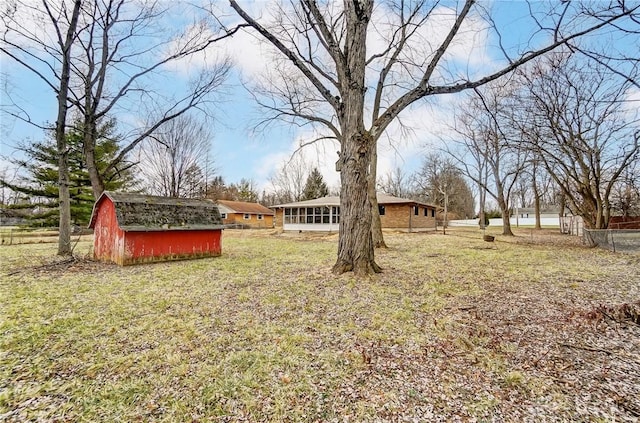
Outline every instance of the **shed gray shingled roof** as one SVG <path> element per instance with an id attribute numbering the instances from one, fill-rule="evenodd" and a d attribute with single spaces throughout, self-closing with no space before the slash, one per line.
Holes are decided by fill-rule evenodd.
<path id="1" fill-rule="evenodd" d="M 107 197 L 114 203 L 118 225 L 123 231 L 153 231 L 188 230 L 201 230 L 220 229 L 224 228 L 217 206 L 212 202 L 207 200 L 174 198 L 128 193 L 105 191 L 95 203 L 89 227 L 94 228 L 99 204 Z"/>

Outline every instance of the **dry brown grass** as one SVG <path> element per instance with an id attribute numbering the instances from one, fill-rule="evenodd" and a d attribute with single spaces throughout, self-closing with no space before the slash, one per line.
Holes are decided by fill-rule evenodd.
<path id="1" fill-rule="evenodd" d="M 337 235 L 281 234 L 269 231 L 224 231 L 223 257 L 125 268 L 83 260 L 67 263 L 53 261 L 54 245 L 0 247 L 2 270 L 0 286 L 0 421 L 418 421 L 459 420 L 534 421 L 637 421 L 640 414 L 640 327 L 617 307 L 627 303 L 631 308 L 640 298 L 640 257 L 584 248 L 571 238 L 523 230 L 514 240 L 497 235 L 496 243 L 483 242 L 478 230 L 451 230 L 448 235 L 387 233 L 388 250 L 376 252 L 384 273 L 364 281 L 329 273 L 336 251 Z M 91 244 L 81 241 L 77 252 L 86 255 Z"/>

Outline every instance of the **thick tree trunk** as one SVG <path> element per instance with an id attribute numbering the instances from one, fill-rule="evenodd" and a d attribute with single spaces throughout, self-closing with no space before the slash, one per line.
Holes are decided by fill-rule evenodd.
<path id="1" fill-rule="evenodd" d="M 507 210 L 506 214 L 504 211 L 502 216 L 503 224 L 503 230 L 502 235 L 510 236 L 514 236 L 514 235 L 511 228 L 509 212 Z"/>
<path id="2" fill-rule="evenodd" d="M 373 192 L 369 192 L 369 196 L 372 209 L 372 225 L 371 227 L 373 243 L 375 248 L 387 248 L 382 230 L 381 223 L 381 218 L 379 212 L 379 205 L 375 193 L 375 188 L 371 189 Z"/>
<path id="3" fill-rule="evenodd" d="M 604 229 L 607 227 L 604 225 L 603 212 L 603 211 L 599 204 L 596 211 L 595 221 L 595 225 L 594 225 L 596 229 Z"/>
<path id="4" fill-rule="evenodd" d="M 596 211 L 596 229 L 606 229 L 608 225 L 608 211 L 603 198 L 597 186 L 592 186 L 593 200 Z"/>
<path id="5" fill-rule="evenodd" d="M 341 172 L 341 193 L 340 197 L 341 215 L 339 234 L 338 258 L 333 268 L 334 273 L 340 274 L 349 271 L 353 271 L 358 275 L 363 275 L 380 272 L 379 266 L 375 263 L 373 239 L 371 230 L 372 210 L 368 187 L 368 173 L 372 144 L 371 136 L 367 133 L 362 133 L 353 134 L 349 142 L 343 142 L 342 155 L 345 159 Z"/>
<path id="6" fill-rule="evenodd" d="M 334 273 L 340 274 L 351 270 L 357 275 L 367 275 L 381 271 L 380 267 L 375 263 L 372 230 L 372 206 L 369 194 L 369 185 L 373 151 L 375 140 L 369 132 L 364 129 L 364 111 L 367 27 L 371 16 L 373 6 L 372 2 L 358 1 L 360 2 L 345 2 L 345 12 L 348 16 L 343 58 L 346 69 L 340 69 L 340 91 L 342 98 L 342 109 L 339 115 L 342 134 L 341 153 L 341 215 L 339 231 L 338 257 L 333 269 Z"/>
<path id="7" fill-rule="evenodd" d="M 348 14 L 344 51 L 344 56 L 338 60 L 344 60 L 345 68 L 339 69 L 340 93 L 342 97 L 342 106 L 339 116 L 342 138 L 340 153 L 343 168 L 340 172 L 340 235 L 338 241 L 338 258 L 333 268 L 334 273 L 342 273 L 352 271 L 357 275 L 367 275 L 381 271 L 374 258 L 373 237 L 371 233 L 372 207 L 369 192 L 369 186 L 372 158 L 375 140 L 369 132 L 364 129 L 364 109 L 366 54 L 367 29 L 373 8 L 373 2 L 359 1 L 361 2 L 345 2 L 345 14 Z"/>
<path id="8" fill-rule="evenodd" d="M 498 189 L 499 194 L 498 197 L 498 204 L 502 213 L 503 226 L 503 230 L 502 235 L 510 236 L 514 236 L 511 228 L 510 219 L 510 213 L 509 209 L 508 204 L 504 197 L 501 193 L 502 193 L 501 186 Z"/>
<path id="9" fill-rule="evenodd" d="M 372 226 L 371 228 L 374 246 L 376 248 L 387 248 L 383 235 L 382 230 L 377 198 L 376 181 L 377 183 L 377 141 L 373 141 L 370 170 L 369 179 L 369 197 L 372 208 Z"/>
<path id="10" fill-rule="evenodd" d="M 583 222 L 586 228 L 593 229 L 600 229 L 601 215 L 596 198 L 590 190 L 590 187 L 585 187 L 582 191 L 582 195 L 583 199 L 582 203 L 579 208 L 575 208 L 582 212 Z M 572 200 L 575 205 L 576 201 Z"/>
<path id="11" fill-rule="evenodd" d="M 56 133 L 58 153 L 58 170 L 59 174 L 58 183 L 59 194 L 58 198 L 59 204 L 59 230 L 58 255 L 72 255 L 71 240 L 71 219 L 70 200 L 69 181 L 68 156 L 68 150 L 65 137 L 64 123 L 60 132 L 57 128 Z"/>
<path id="12" fill-rule="evenodd" d="M 70 23 L 66 33 L 66 38 L 61 46 L 63 52 L 62 65 L 59 90 L 57 94 L 57 115 L 55 131 L 56 142 L 58 157 L 58 168 L 59 176 L 58 180 L 59 198 L 59 230 L 58 255 L 72 255 L 71 240 L 71 216 L 70 203 L 68 157 L 69 152 L 66 137 L 66 120 L 68 108 L 68 94 L 70 77 L 71 59 L 71 48 L 75 35 L 81 4 L 80 0 L 74 1 L 74 7 Z"/>

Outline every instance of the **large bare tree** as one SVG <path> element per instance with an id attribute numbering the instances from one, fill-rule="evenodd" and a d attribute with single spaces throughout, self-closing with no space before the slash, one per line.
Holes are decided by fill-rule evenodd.
<path id="1" fill-rule="evenodd" d="M 301 201 L 306 181 L 308 177 L 311 165 L 300 152 L 296 152 L 286 163 L 282 164 L 278 171 L 269 178 L 273 193 L 272 204 L 278 204 Z"/>
<path id="2" fill-rule="evenodd" d="M 513 236 L 510 221 L 510 213 L 513 195 L 516 191 L 518 181 L 524 172 L 530 157 L 529 151 L 525 147 L 519 127 L 515 123 L 520 116 L 514 115 L 515 87 L 511 81 L 504 84 L 492 83 L 480 89 L 476 89 L 475 95 L 469 98 L 459 113 L 456 127 L 462 154 L 452 153 L 451 157 L 457 160 L 458 167 L 483 190 L 495 200 L 502 214 L 503 228 L 503 235 Z"/>
<path id="3" fill-rule="evenodd" d="M 215 170 L 211 157 L 212 135 L 206 123 L 197 119 L 194 115 L 188 115 L 184 114 L 162 124 L 142 145 L 140 153 L 140 168 L 146 184 L 150 191 L 158 195 L 183 198 L 195 198 L 204 197 L 207 182 L 214 179 Z"/>
<path id="4" fill-rule="evenodd" d="M 411 185 L 410 176 L 406 174 L 407 173 L 399 166 L 388 172 L 380 178 L 376 186 L 385 193 L 394 196 L 402 198 L 412 198 L 413 192 Z"/>
<path id="5" fill-rule="evenodd" d="M 181 84 L 157 84 L 163 80 L 169 82 L 167 69 L 202 51 L 211 45 L 233 34 L 237 29 L 226 30 L 213 23 L 201 20 L 176 27 L 170 24 L 172 17 L 187 14 L 194 8 L 182 2 L 131 2 L 123 0 L 113 0 L 101 1 L 93 0 L 84 2 L 83 12 L 84 30 L 79 33 L 74 64 L 74 80 L 76 84 L 72 90 L 72 101 L 82 117 L 84 134 L 84 152 L 94 194 L 97 199 L 104 189 L 103 177 L 97 166 L 94 154 L 97 136 L 97 123 L 106 116 L 125 111 L 135 114 L 146 111 L 145 123 L 126 133 L 121 153 L 106 167 L 108 172 L 119 166 L 126 156 L 141 142 L 163 125 L 195 108 L 207 113 L 211 97 L 226 79 L 230 66 L 229 61 L 225 56 L 204 68 L 190 67 L 191 73 L 184 89 L 174 91 L 164 88 Z"/>
<path id="6" fill-rule="evenodd" d="M 611 204 L 614 211 L 625 218 L 634 218 L 634 220 L 640 220 L 640 164 L 637 162 L 622 174 L 619 183 L 616 185 L 612 194 Z"/>
<path id="7" fill-rule="evenodd" d="M 43 1 L 39 2 L 12 0 L 2 14 L 4 27 L 2 52 L 53 88 L 51 74 L 59 81 L 61 73 L 56 71 L 56 63 L 68 63 L 67 71 L 68 81 L 63 103 L 74 109 L 76 117 L 81 120 L 84 137 L 83 149 L 95 198 L 104 190 L 103 176 L 121 166 L 127 155 L 141 142 L 163 124 L 195 108 L 205 113 L 210 113 L 212 96 L 225 80 L 230 68 L 230 60 L 223 55 L 203 66 L 190 66 L 188 81 L 180 81 L 173 69 L 217 42 L 234 34 L 240 26 L 224 29 L 210 15 L 204 15 L 209 19 L 175 23 L 175 16 L 195 15 L 199 8 L 186 2 L 133 2 L 122 0 L 84 0 L 73 3 L 79 7 L 74 10 L 77 24 L 71 33 L 68 47 L 52 41 L 49 34 L 59 21 L 69 21 L 72 11 L 67 3 Z M 95 152 L 99 122 L 122 113 L 130 117 L 119 122 L 136 120 L 130 131 L 123 131 L 122 149 L 102 173 L 96 163 Z M 33 124 L 29 111 L 16 105 L 10 112 L 17 118 Z M 52 21 L 40 26 L 40 22 L 50 16 Z M 209 50 L 208 57 L 218 57 Z"/>
<path id="8" fill-rule="evenodd" d="M 628 107 L 628 97 L 635 78 L 625 75 L 622 79 L 608 67 L 598 63 L 585 66 L 585 61 L 575 55 L 559 53 L 540 60 L 528 73 L 528 99 L 526 113 L 531 119 L 524 121 L 524 132 L 531 147 L 563 193 L 571 212 L 583 217 L 586 227 L 598 229 L 607 227 L 612 207 L 611 200 L 616 186 L 622 183 L 627 170 L 640 158 L 640 115 L 636 107 Z"/>
<path id="9" fill-rule="evenodd" d="M 73 66 L 72 59 L 72 49 L 76 39 L 82 1 L 75 0 L 70 8 L 65 7 L 64 3 L 44 1 L 38 6 L 31 2 L 24 3 L 12 1 L 5 5 L 0 13 L 3 25 L 3 34 L 0 46 L 0 51 L 12 59 L 45 84 L 56 98 L 57 111 L 53 128 L 32 122 L 28 114 L 18 111 L 18 115 L 25 120 L 46 130 L 54 130 L 58 155 L 59 213 L 59 222 L 58 255 L 72 255 L 71 236 L 71 218 L 69 184 L 69 154 L 66 138 L 67 129 L 66 124 L 70 105 L 68 97 Z"/>
<path id="10" fill-rule="evenodd" d="M 339 140 L 340 148 L 337 166 L 341 176 L 341 215 L 338 254 L 333 270 L 336 274 L 352 270 L 359 275 L 381 271 L 375 261 L 372 231 L 372 208 L 375 204 L 375 183 L 377 144 L 385 130 L 410 106 L 425 97 L 458 92 L 483 85 L 504 75 L 535 58 L 585 34 L 607 27 L 636 13 L 640 5 L 619 3 L 605 5 L 608 15 L 591 18 L 570 2 L 558 3 L 542 15 L 533 17 L 532 22 L 536 42 L 542 39 L 539 34 L 549 35 L 544 42 L 522 48 L 506 45 L 488 10 L 473 0 L 443 4 L 429 1 L 400 1 L 380 3 L 375 11 L 384 18 L 374 21 L 374 0 L 346 0 L 341 3 L 306 0 L 277 6 L 272 19 L 255 17 L 234 0 L 230 0 L 231 6 L 244 21 L 285 57 L 286 61 L 275 67 L 272 76 L 281 82 L 273 90 L 272 101 L 264 102 L 275 114 L 295 122 L 304 121 L 322 125 L 327 135 Z M 506 60 L 496 69 L 468 74 L 457 72 L 451 60 L 450 50 L 467 31 L 474 31 L 469 22 L 483 20 L 487 23 L 482 29 L 491 29 L 497 34 Z M 381 42 L 380 48 L 373 48 L 372 41 L 375 33 Z M 425 34 L 426 24 L 431 24 L 439 30 Z M 374 81 L 370 88 L 367 81 Z"/>
<path id="11" fill-rule="evenodd" d="M 475 200 L 472 192 L 464 177 L 462 172 L 451 157 L 442 152 L 432 152 L 424 156 L 421 167 L 414 176 L 414 184 L 418 192 L 424 199 L 432 204 L 442 207 L 445 211 L 444 222 L 445 227 L 448 218 L 447 213 L 452 213 L 457 218 L 469 219 L 475 215 Z"/>

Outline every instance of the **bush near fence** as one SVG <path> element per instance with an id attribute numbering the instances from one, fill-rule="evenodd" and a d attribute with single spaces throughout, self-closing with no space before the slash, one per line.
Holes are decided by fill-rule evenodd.
<path id="1" fill-rule="evenodd" d="M 585 229 L 583 231 L 583 239 L 586 244 L 592 246 L 596 246 L 616 252 L 640 252 L 640 229 L 605 229 L 601 230 Z"/>

